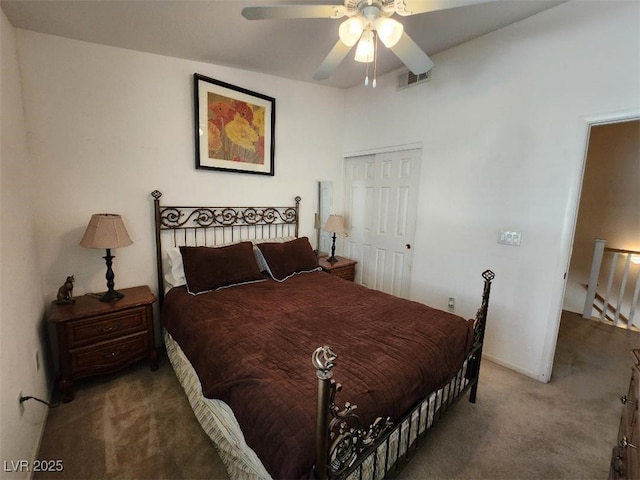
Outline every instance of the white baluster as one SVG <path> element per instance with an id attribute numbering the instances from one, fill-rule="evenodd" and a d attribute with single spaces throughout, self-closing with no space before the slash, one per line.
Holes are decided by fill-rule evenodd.
<path id="1" fill-rule="evenodd" d="M 614 322 L 615 326 L 619 324 L 620 314 L 623 302 L 624 294 L 628 277 L 631 260 L 631 255 L 627 253 L 626 256 L 626 260 L 622 279 L 619 292 L 618 297 L 615 314 Z"/>
<path id="2" fill-rule="evenodd" d="M 607 242 L 607 240 L 600 239 L 596 239 L 595 242 L 593 258 L 587 292 L 583 312 L 583 318 L 591 319 L 593 315 L 593 308 L 599 276 L 604 249 Z"/>
<path id="3" fill-rule="evenodd" d="M 636 307 L 638 303 L 638 300 L 640 292 L 640 272 L 639 270 L 636 280 L 634 292 L 632 301 L 630 311 L 627 328 L 631 328 L 634 323 L 634 318 Z"/>
<path id="4" fill-rule="evenodd" d="M 606 313 L 608 309 L 609 304 L 609 300 L 611 293 L 612 288 L 615 274 L 615 269 L 619 253 L 614 251 L 610 267 L 609 277 L 608 279 L 606 293 L 604 297 L 604 303 L 600 317 L 600 320 L 604 322 L 606 319 Z"/>

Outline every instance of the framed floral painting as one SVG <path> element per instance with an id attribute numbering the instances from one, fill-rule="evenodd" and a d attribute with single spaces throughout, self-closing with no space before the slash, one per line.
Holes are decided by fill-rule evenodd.
<path id="1" fill-rule="evenodd" d="M 267 175 L 274 176 L 274 149 L 275 99 L 271 97 L 194 73 L 195 126 L 196 168 Z"/>

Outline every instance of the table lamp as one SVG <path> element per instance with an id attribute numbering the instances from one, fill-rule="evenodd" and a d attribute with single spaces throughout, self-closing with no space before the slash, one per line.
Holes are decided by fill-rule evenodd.
<path id="1" fill-rule="evenodd" d="M 123 298 L 124 295 L 114 289 L 114 273 L 112 269 L 112 259 L 116 257 L 111 255 L 111 249 L 128 246 L 133 243 L 125 227 L 120 215 L 114 214 L 94 214 L 91 218 L 83 237 L 80 242 L 80 245 L 87 248 L 106 249 L 106 256 L 104 256 L 107 268 L 106 274 L 107 286 L 108 290 L 99 300 L 105 302 L 110 302 Z"/>
<path id="2" fill-rule="evenodd" d="M 337 262 L 337 258 L 335 256 L 335 251 L 336 233 L 345 233 L 346 231 L 343 218 L 341 215 L 329 215 L 328 219 L 323 228 L 324 231 L 331 232 L 333 233 L 332 238 L 331 256 L 326 260 L 331 263 Z"/>

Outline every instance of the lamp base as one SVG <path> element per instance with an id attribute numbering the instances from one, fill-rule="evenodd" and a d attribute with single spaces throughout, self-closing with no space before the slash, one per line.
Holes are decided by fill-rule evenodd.
<path id="1" fill-rule="evenodd" d="M 338 260 L 335 255 L 335 253 L 336 233 L 334 232 L 332 236 L 331 256 L 327 259 L 328 262 L 332 264 L 337 262 Z"/>
<path id="2" fill-rule="evenodd" d="M 115 290 L 111 289 L 106 292 L 103 296 L 99 298 L 100 301 L 105 302 L 110 302 L 118 300 L 124 297 L 124 294 L 121 293 Z"/>
<path id="3" fill-rule="evenodd" d="M 106 273 L 107 285 L 108 290 L 99 300 L 103 302 L 110 302 L 118 300 L 124 297 L 124 295 L 114 289 L 114 274 L 112 268 L 112 261 L 115 257 L 111 255 L 111 251 L 108 247 L 106 250 L 106 256 L 102 258 L 104 258 L 106 263 L 107 271 Z"/>

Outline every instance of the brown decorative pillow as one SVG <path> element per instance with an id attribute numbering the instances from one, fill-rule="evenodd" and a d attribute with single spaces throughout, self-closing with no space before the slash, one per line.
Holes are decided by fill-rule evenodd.
<path id="1" fill-rule="evenodd" d="M 251 242 L 243 242 L 236 244 L 217 248 L 207 247 L 179 247 L 183 259 L 184 269 L 188 291 L 193 294 L 202 293 L 220 288 L 238 284 L 256 281 L 265 279 L 258 268 L 253 251 L 253 246 Z"/>
<path id="2" fill-rule="evenodd" d="M 282 243 L 262 243 L 257 245 L 265 260 L 270 274 L 275 280 L 282 281 L 296 273 L 311 271 L 318 268 L 318 260 L 307 237 L 302 237 L 297 239 Z"/>

